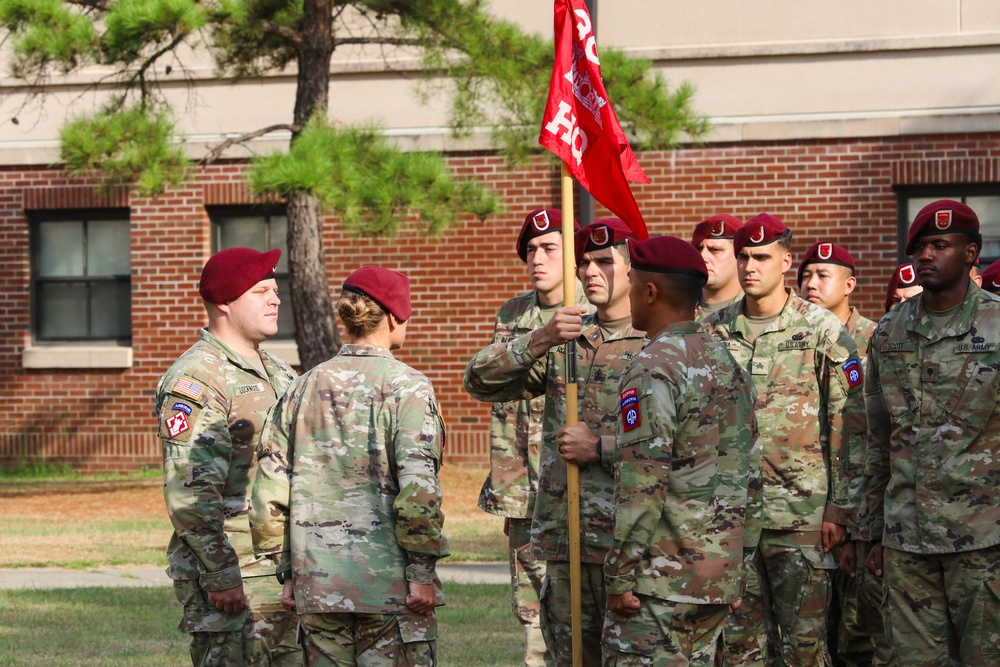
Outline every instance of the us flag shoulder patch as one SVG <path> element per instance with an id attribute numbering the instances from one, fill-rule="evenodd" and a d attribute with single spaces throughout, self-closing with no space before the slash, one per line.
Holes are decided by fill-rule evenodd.
<path id="1" fill-rule="evenodd" d="M 623 431 L 627 432 L 637 427 L 641 424 L 641 419 L 640 408 L 637 389 L 633 388 L 629 388 L 620 394 L 620 411 L 622 422 Z"/>
<path id="2" fill-rule="evenodd" d="M 200 384 L 186 377 L 183 377 L 178 380 L 170 391 L 173 393 L 188 397 L 192 400 L 196 401 L 200 399 L 204 391 L 204 387 Z"/>
<path id="3" fill-rule="evenodd" d="M 855 359 L 849 359 L 842 367 L 850 387 L 853 388 L 863 383 L 863 377 L 859 360 Z"/>

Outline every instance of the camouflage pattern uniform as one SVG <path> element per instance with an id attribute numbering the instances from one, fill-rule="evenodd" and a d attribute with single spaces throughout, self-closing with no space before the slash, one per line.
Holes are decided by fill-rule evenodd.
<path id="1" fill-rule="evenodd" d="M 700 299 L 695 309 L 695 322 L 701 322 L 710 315 L 731 305 L 740 301 L 745 294 L 741 290 L 739 294 L 731 299 L 713 305 L 710 309 L 705 301 Z"/>
<path id="2" fill-rule="evenodd" d="M 448 543 L 442 532 L 441 490 L 438 478 L 444 433 L 431 384 L 424 375 L 396 360 L 388 349 L 369 345 L 344 345 L 336 356 L 300 377 L 276 406 L 262 438 L 251 518 L 255 548 L 277 559 L 279 572 L 292 572 L 296 604 L 304 630 L 304 649 L 308 665 L 366 664 L 433 665 L 437 631 L 436 618 L 413 613 L 405 604 L 409 582 L 434 585 L 443 605 L 440 582 L 435 572 L 436 561 L 448 555 Z"/>
<path id="3" fill-rule="evenodd" d="M 876 647 L 881 642 L 885 649 L 880 613 L 873 616 L 869 611 L 873 605 L 876 610 L 880 607 L 881 593 L 881 581 L 867 573 L 864 566 L 871 544 L 860 531 L 858 525 L 851 525 L 847 539 L 854 542 L 858 566 L 855 576 L 848 576 L 838 569 L 832 572 L 832 585 L 833 597 L 829 619 L 830 623 L 831 651 L 835 667 L 870 667 L 873 663 Z M 857 345 L 863 368 L 866 368 L 868 345 L 877 324 L 861 315 L 856 307 L 852 306 L 845 327 Z M 851 489 L 851 497 L 860 505 L 864 496 L 860 476 Z M 854 464 L 858 470 L 863 470 L 864 463 L 863 458 Z M 839 561 L 839 548 L 835 553 Z M 887 663 L 880 661 L 876 665 L 883 665 Z"/>
<path id="4" fill-rule="evenodd" d="M 262 427 L 272 406 L 296 376 L 283 362 L 263 351 L 259 352 L 267 375 L 262 377 L 248 362 L 205 329 L 197 342 L 168 369 L 157 386 L 155 403 L 164 455 L 164 497 L 174 531 L 168 547 L 168 573 L 185 612 L 178 629 L 192 635 L 191 650 L 193 665 L 300 665 L 302 657 L 296 641 L 297 618 L 280 607 L 281 585 L 275 580 L 273 564 L 253 554 L 248 516 L 251 490 L 257 462 L 255 451 Z M 242 583 L 251 608 L 237 613 L 224 613 L 208 602 L 206 591 L 227 590 Z"/>
<path id="5" fill-rule="evenodd" d="M 921 297 L 908 300 L 883 317 L 873 337 L 869 355 L 869 380 L 865 387 L 872 429 L 866 469 L 866 488 L 871 538 L 884 544 L 885 600 L 899 664 L 910 666 L 939 665 L 1000 665 L 1000 488 L 996 455 L 1000 447 L 1000 344 L 1000 300 L 971 283 L 967 294 L 945 326 L 936 330 Z"/>
<path id="6" fill-rule="evenodd" d="M 529 350 L 530 333 L 505 344 L 495 344 L 477 354 L 466 368 L 465 389 L 481 401 L 499 401 L 545 395 L 544 419 L 538 489 L 532 522 L 531 539 L 535 556 L 547 561 L 545 585 L 541 595 L 542 629 L 558 666 L 572 664 L 569 586 L 569 547 L 567 495 L 567 465 L 560 455 L 555 434 L 566 422 L 565 385 L 565 344 L 552 348 L 544 358 L 534 359 Z M 600 637 L 605 609 L 603 562 L 613 538 L 613 483 L 612 468 L 616 439 L 618 385 L 622 371 L 643 345 L 645 335 L 629 326 L 604 340 L 595 315 L 584 316 L 583 331 L 575 341 L 580 424 L 585 424 L 601 439 L 601 462 L 579 467 L 582 578 L 584 587 L 582 618 L 585 665 L 600 664 Z"/>
<path id="7" fill-rule="evenodd" d="M 478 505 L 483 511 L 506 518 L 508 522 L 509 561 L 511 569 L 512 607 L 526 634 L 525 663 L 527 667 L 539 667 L 546 664 L 546 649 L 540 626 L 539 594 L 545 577 L 545 562 L 534 557 L 530 545 L 530 527 L 538 481 L 539 451 L 542 439 L 542 419 L 545 397 L 493 403 L 490 436 L 490 472 L 481 490 Z M 509 300 L 499 309 L 495 322 L 493 343 L 507 343 L 545 324 L 536 292 L 531 291 Z M 578 304 L 592 308 L 580 289 L 576 290 Z"/>
<path id="8" fill-rule="evenodd" d="M 693 321 L 671 325 L 656 335 L 628 367 L 622 377 L 615 470 L 614 541 L 603 566 L 609 595 L 633 591 L 642 605 L 636 616 L 622 616 L 607 610 L 603 636 L 606 666 L 697 664 L 711 665 L 728 606 L 741 595 L 745 522 L 759 512 L 761 481 L 760 445 L 753 416 L 754 390 L 750 377 L 716 339 L 701 331 Z"/>
<path id="9" fill-rule="evenodd" d="M 849 526 L 856 518 L 856 505 L 850 497 L 851 482 L 862 473 L 853 466 L 864 457 L 866 422 L 861 388 L 863 377 L 855 343 L 835 315 L 791 293 L 777 319 L 755 339 L 740 302 L 709 317 L 704 324 L 751 373 L 757 393 L 756 414 L 761 435 L 764 480 L 763 527 L 756 561 L 764 595 L 770 594 L 770 607 L 765 609 L 772 643 L 780 636 L 780 649 L 784 663 L 801 665 L 824 664 L 830 660 L 826 644 L 826 618 L 830 595 L 829 572 L 838 566 L 832 555 L 822 550 L 821 530 L 823 521 Z"/>

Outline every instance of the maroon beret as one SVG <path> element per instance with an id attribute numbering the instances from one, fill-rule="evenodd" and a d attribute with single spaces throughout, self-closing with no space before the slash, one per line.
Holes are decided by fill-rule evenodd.
<path id="1" fill-rule="evenodd" d="M 619 218 L 610 217 L 598 219 L 576 232 L 574 240 L 574 248 L 577 265 L 580 261 L 584 253 L 609 247 L 628 241 L 636 241 L 635 234 L 625 222 Z"/>
<path id="2" fill-rule="evenodd" d="M 525 218 L 518 236 L 516 246 L 518 255 L 523 262 L 527 262 L 527 245 L 531 239 L 547 234 L 562 231 L 562 214 L 560 209 L 536 209 L 528 214 Z M 574 231 L 580 227 L 574 219 Z"/>
<path id="3" fill-rule="evenodd" d="M 746 246 L 757 247 L 771 244 L 780 236 L 788 230 L 781 220 L 764 212 L 754 217 L 737 230 L 734 236 L 734 252 L 738 254 L 742 248 Z"/>
<path id="4" fill-rule="evenodd" d="M 744 224 L 735 216 L 723 214 L 711 216 L 697 225 L 694 230 L 690 244 L 697 248 L 708 238 L 729 239 L 733 239 L 736 231 Z"/>
<path id="5" fill-rule="evenodd" d="M 246 247 L 235 247 L 220 251 L 211 257 L 203 268 L 199 283 L 199 293 L 207 303 L 222 304 L 235 300 L 260 281 L 273 276 L 281 254 L 278 248 L 263 253 Z"/>
<path id="6" fill-rule="evenodd" d="M 344 280 L 343 291 L 363 294 L 371 298 L 400 321 L 407 321 L 411 315 L 411 308 L 409 279 L 402 273 L 372 265 L 365 265 L 353 272 Z"/>
<path id="7" fill-rule="evenodd" d="M 982 273 L 982 288 L 994 294 L 1000 294 L 1000 259 L 989 265 Z"/>
<path id="8" fill-rule="evenodd" d="M 630 252 L 632 268 L 639 270 L 661 273 L 692 275 L 699 276 L 707 280 L 708 275 L 706 264 L 699 251 L 692 245 L 678 238 L 669 236 L 656 236 L 630 246 Z"/>
<path id="9" fill-rule="evenodd" d="M 885 308 L 888 312 L 894 294 L 897 289 L 919 286 L 915 269 L 912 263 L 907 262 L 897 266 L 892 275 L 889 282 L 885 300 Z"/>
<path id="10" fill-rule="evenodd" d="M 905 249 L 905 254 L 912 255 L 914 243 L 918 237 L 956 233 L 964 233 L 978 236 L 980 225 L 978 217 L 972 209 L 963 203 L 951 200 L 938 200 L 923 207 L 915 217 L 910 227 L 907 242 Z"/>
<path id="11" fill-rule="evenodd" d="M 797 281 L 801 286 L 802 274 L 803 270 L 807 265 L 816 263 L 833 264 L 855 269 L 855 263 L 853 257 L 847 250 L 840 246 L 829 242 L 816 242 L 806 253 L 797 272 Z"/>

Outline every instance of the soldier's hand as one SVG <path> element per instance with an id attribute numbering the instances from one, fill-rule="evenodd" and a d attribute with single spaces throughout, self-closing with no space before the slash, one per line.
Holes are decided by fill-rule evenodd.
<path id="1" fill-rule="evenodd" d="M 556 432 L 556 436 L 561 456 L 565 461 L 581 465 L 599 461 L 601 457 L 597 450 L 597 444 L 600 440 L 598 436 L 594 435 L 586 424 L 577 424 L 572 426 L 559 428 Z"/>
<path id="2" fill-rule="evenodd" d="M 294 589 L 294 583 L 292 579 L 287 579 L 284 583 L 281 598 L 281 604 L 284 609 L 292 612 L 296 611 Z"/>
<path id="3" fill-rule="evenodd" d="M 436 600 L 436 594 L 433 584 L 419 584 L 408 581 L 409 593 L 405 599 L 405 603 L 408 608 L 417 613 L 428 616 L 432 613 Z"/>
<path id="4" fill-rule="evenodd" d="M 207 596 L 209 603 L 214 605 L 218 609 L 227 613 L 236 613 L 248 607 L 248 602 L 245 596 L 242 584 L 238 586 L 228 589 L 216 591 L 208 591 Z"/>
<path id="5" fill-rule="evenodd" d="M 842 545 L 840 551 L 839 568 L 846 576 L 855 577 L 857 574 L 857 556 L 856 543 L 853 541 L 847 541 Z"/>
<path id="6" fill-rule="evenodd" d="M 530 340 L 530 350 L 533 356 L 537 358 L 541 357 L 551 348 L 577 338 L 582 332 L 582 319 L 587 309 L 582 306 L 564 306 L 557 309 L 552 318 L 545 326 L 535 330 L 532 334 Z"/>
<path id="7" fill-rule="evenodd" d="M 873 545 L 867 558 L 866 565 L 868 572 L 878 577 L 883 577 L 883 564 L 884 550 L 883 546 L 880 542 Z"/>
<path id="8" fill-rule="evenodd" d="M 835 547 L 844 543 L 846 539 L 846 528 L 841 525 L 823 520 L 821 532 L 822 538 L 822 547 L 825 552 L 830 552 Z"/>
<path id="9" fill-rule="evenodd" d="M 619 615 L 626 616 L 633 616 L 639 611 L 641 604 L 632 591 L 628 591 L 622 594 L 607 594 L 607 605 L 608 609 Z"/>

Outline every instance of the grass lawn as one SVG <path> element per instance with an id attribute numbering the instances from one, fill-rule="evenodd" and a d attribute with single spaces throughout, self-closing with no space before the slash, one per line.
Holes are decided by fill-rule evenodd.
<path id="1" fill-rule="evenodd" d="M 169 588 L 83 589 L 0 591 L 0 667 L 38 666 L 59 667 L 174 667 L 188 663 L 187 638 L 176 630 L 179 608 Z M 448 604 L 439 610 L 438 664 L 442 667 L 515 667 L 521 663 L 524 636 L 510 609 L 508 587 L 504 585 L 475 585 L 445 584 Z"/>
<path id="2" fill-rule="evenodd" d="M 67 567 L 81 569 L 135 565 L 166 567 L 165 549 L 172 530 L 163 505 L 161 476 L 155 472 L 117 478 L 96 478 L 81 476 L 34 476 L 0 475 L 0 516 L 4 516 L 4 549 L 0 551 L 0 567 Z M 441 470 L 441 479 L 444 493 L 445 533 L 450 539 L 452 555 L 447 561 L 507 561 L 506 540 L 502 532 L 503 520 L 483 512 L 475 506 L 485 471 L 445 465 Z"/>

